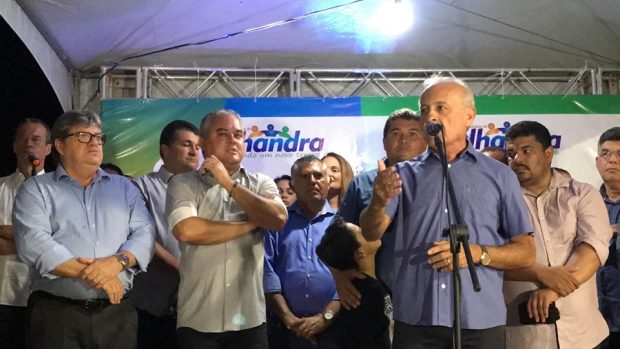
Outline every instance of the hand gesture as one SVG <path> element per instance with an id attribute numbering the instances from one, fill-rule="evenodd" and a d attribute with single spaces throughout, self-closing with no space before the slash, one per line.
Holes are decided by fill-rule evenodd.
<path id="1" fill-rule="evenodd" d="M 108 256 L 110 257 L 98 258 L 96 259 L 79 257 L 78 262 L 89 265 L 80 273 L 80 278 L 89 284 L 92 288 L 101 288 L 120 273 L 123 268 L 116 256 Z"/>
<path id="2" fill-rule="evenodd" d="M 228 186 L 232 186 L 232 180 L 223 164 L 218 158 L 213 155 L 209 155 L 211 156 L 206 157 L 199 170 L 204 175 L 207 171 L 211 173 L 217 183 L 225 188 L 228 188 Z"/>
<path id="3" fill-rule="evenodd" d="M 110 303 L 115 304 L 119 304 L 124 294 L 124 288 L 118 277 L 114 277 L 104 284 L 101 288 L 108 296 Z"/>
<path id="4" fill-rule="evenodd" d="M 361 295 L 351 281 L 356 278 L 365 278 L 364 274 L 355 269 L 345 270 L 330 269 L 334 278 L 341 305 L 348 310 L 357 308 L 360 303 Z"/>
<path id="5" fill-rule="evenodd" d="M 580 285 L 579 281 L 573 274 L 577 269 L 576 267 L 559 266 L 555 267 L 543 267 L 537 270 L 536 274 L 539 281 L 545 285 L 546 287 L 555 291 L 561 296 L 566 296 L 576 290 Z"/>
<path id="6" fill-rule="evenodd" d="M 311 342 L 316 343 L 315 337 L 317 335 L 325 330 L 327 326 L 322 314 L 318 314 L 313 316 L 302 318 L 302 323 L 297 327 L 296 334 L 300 337 L 305 339 Z"/>
<path id="7" fill-rule="evenodd" d="M 384 162 L 381 160 L 377 160 L 378 170 L 378 174 L 374 181 L 373 188 L 372 200 L 371 204 L 381 207 L 386 207 L 391 197 L 401 194 L 402 188 L 402 182 L 394 166 L 386 167 Z"/>
<path id="8" fill-rule="evenodd" d="M 527 307 L 528 311 L 528 315 L 530 318 L 534 318 L 535 322 L 541 323 L 545 322 L 549 315 L 549 305 L 554 302 L 560 297 L 558 293 L 550 289 L 540 289 L 532 292 L 528 301 Z"/>
<path id="9" fill-rule="evenodd" d="M 429 256 L 428 262 L 434 269 L 438 269 L 440 271 L 453 271 L 453 259 L 452 254 L 450 250 L 450 241 L 438 241 L 433 243 L 433 247 L 430 248 L 427 252 Z M 459 252 L 459 269 L 467 267 L 467 262 L 466 257 L 464 251 Z M 479 246 L 474 244 L 470 244 L 470 248 L 472 251 L 474 246 Z"/>

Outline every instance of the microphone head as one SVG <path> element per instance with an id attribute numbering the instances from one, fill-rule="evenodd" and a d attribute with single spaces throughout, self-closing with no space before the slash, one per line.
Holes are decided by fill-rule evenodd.
<path id="1" fill-rule="evenodd" d="M 40 165 L 40 160 L 33 154 L 28 154 L 27 160 L 35 167 Z"/>
<path id="2" fill-rule="evenodd" d="M 443 126 L 441 123 L 435 122 L 428 122 L 425 126 L 425 130 L 428 135 L 434 137 L 438 135 L 439 133 L 443 131 Z"/>

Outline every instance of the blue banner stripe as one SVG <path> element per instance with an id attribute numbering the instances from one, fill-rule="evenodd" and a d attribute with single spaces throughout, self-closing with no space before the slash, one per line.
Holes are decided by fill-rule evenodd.
<path id="1" fill-rule="evenodd" d="M 225 108 L 235 110 L 243 117 L 264 117 L 293 116 L 302 117 L 325 116 L 361 116 L 361 97 L 349 97 L 347 98 L 259 98 L 255 99 L 247 98 L 232 98 L 226 99 Z"/>

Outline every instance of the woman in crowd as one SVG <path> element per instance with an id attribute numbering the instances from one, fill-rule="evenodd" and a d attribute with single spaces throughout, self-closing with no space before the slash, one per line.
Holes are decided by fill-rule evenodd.
<path id="1" fill-rule="evenodd" d="M 283 175 L 278 177 L 274 180 L 278 188 L 279 194 L 283 202 L 287 208 L 291 206 L 296 200 L 296 194 L 290 186 L 291 177 L 288 175 Z"/>
<path id="2" fill-rule="evenodd" d="M 328 174 L 330 178 L 330 183 L 328 195 L 328 201 L 333 209 L 337 210 L 349 184 L 353 177 L 353 171 L 349 163 L 341 155 L 331 152 L 329 152 L 321 159 L 328 168 Z"/>

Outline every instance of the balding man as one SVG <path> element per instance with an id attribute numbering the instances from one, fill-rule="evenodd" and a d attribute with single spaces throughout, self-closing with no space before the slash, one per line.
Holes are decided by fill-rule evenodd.
<path id="1" fill-rule="evenodd" d="M 506 312 L 502 294 L 502 270 L 530 266 L 534 261 L 534 242 L 530 235 L 532 228 L 516 177 L 508 167 L 479 153 L 467 142 L 466 133 L 476 116 L 473 94 L 461 80 L 451 79 L 437 79 L 424 90 L 420 99 L 420 110 L 423 122 L 443 123 L 443 137 L 456 197 L 462 211 L 463 220 L 469 227 L 472 255 L 482 287 L 480 294 L 473 291 L 467 270 L 461 269 L 462 291 L 462 342 L 464 347 L 489 348 L 504 348 Z M 395 328 L 394 348 L 451 348 L 453 344 L 453 308 L 452 255 L 449 242 L 443 232 L 456 217 L 448 217 L 441 161 L 433 143 L 432 148 L 425 152 L 419 162 L 408 161 L 386 168 L 381 162 L 370 205 L 363 211 L 361 218 L 362 231 L 367 240 L 379 240 L 391 222 L 395 223 L 396 245 L 394 267 L 395 272 L 393 287 Z M 459 269 L 466 267 L 465 255 L 460 253 Z"/>
<path id="2" fill-rule="evenodd" d="M 168 184 L 166 210 L 169 228 L 181 243 L 180 283 L 178 301 L 177 342 L 181 348 L 237 348 L 260 349 L 267 348 L 267 336 L 265 322 L 265 303 L 262 278 L 264 258 L 263 229 L 280 230 L 286 222 L 287 211 L 278 194 L 278 190 L 273 180 L 263 174 L 251 173 L 240 165 L 245 155 L 244 136 L 240 115 L 231 110 L 218 110 L 208 114 L 202 119 L 200 145 L 206 157 L 200 171 L 181 174 L 173 177 Z"/>

